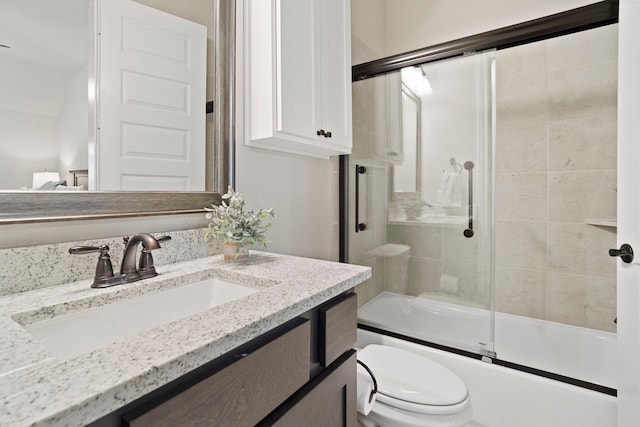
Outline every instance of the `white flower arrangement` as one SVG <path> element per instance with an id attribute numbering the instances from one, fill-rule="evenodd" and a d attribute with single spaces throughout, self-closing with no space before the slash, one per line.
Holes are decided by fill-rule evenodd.
<path id="1" fill-rule="evenodd" d="M 205 216 L 210 222 L 205 233 L 205 239 L 208 240 L 212 238 L 235 242 L 241 246 L 248 245 L 255 245 L 266 247 L 267 242 L 265 234 L 271 224 L 262 222 L 268 218 L 275 218 L 275 214 L 272 208 L 265 210 L 261 209 L 255 210 L 244 210 L 245 203 L 242 194 L 235 191 L 230 185 L 227 192 L 222 197 L 222 201 L 220 205 L 214 205 L 210 208 L 204 208 L 207 212 Z"/>

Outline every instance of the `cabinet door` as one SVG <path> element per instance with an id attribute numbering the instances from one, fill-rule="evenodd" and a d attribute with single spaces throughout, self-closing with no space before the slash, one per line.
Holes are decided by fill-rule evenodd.
<path id="1" fill-rule="evenodd" d="M 355 350 L 350 350 L 327 369 L 322 374 L 309 384 L 310 390 L 305 388 L 299 394 L 303 396 L 282 416 L 275 421 L 268 421 L 265 425 L 270 425 L 282 427 L 355 427 L 357 423 L 356 396 L 356 363 L 357 358 Z"/>
<path id="2" fill-rule="evenodd" d="M 326 139 L 329 144 L 345 148 L 350 151 L 352 144 L 352 104 L 350 26 L 350 0 L 315 0 L 320 3 L 319 10 L 321 33 L 321 55 L 320 64 L 322 84 L 322 128 L 326 131 L 331 133 L 331 137 Z"/>
<path id="3" fill-rule="evenodd" d="M 317 139 L 317 130 L 321 129 L 321 112 L 320 47 L 320 28 L 316 21 L 318 14 L 318 2 L 314 0 L 281 0 L 277 3 L 276 18 L 276 45 L 281 49 L 278 56 L 276 83 L 279 88 L 276 110 L 277 114 L 277 132 L 290 136 L 312 139 Z"/>

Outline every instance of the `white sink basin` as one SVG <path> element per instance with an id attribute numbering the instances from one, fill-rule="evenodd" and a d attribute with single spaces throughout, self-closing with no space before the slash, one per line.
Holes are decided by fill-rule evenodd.
<path id="1" fill-rule="evenodd" d="M 257 292 L 254 288 L 214 278 L 166 290 L 135 297 L 28 325 L 22 326 L 44 345 L 56 358 L 67 359 L 94 350 L 152 328 L 175 321 Z"/>

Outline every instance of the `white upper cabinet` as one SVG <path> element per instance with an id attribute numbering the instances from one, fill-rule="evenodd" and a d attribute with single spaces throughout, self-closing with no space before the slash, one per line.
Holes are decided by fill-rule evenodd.
<path id="1" fill-rule="evenodd" d="M 350 0 L 244 0 L 242 14 L 244 27 L 242 92 L 244 141 L 246 145 L 317 157 L 351 153 L 352 143 L 350 22 Z"/>

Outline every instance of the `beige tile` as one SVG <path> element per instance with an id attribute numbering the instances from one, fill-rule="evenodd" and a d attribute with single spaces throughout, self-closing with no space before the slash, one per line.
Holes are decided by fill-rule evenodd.
<path id="1" fill-rule="evenodd" d="M 408 284 L 409 268 L 410 252 L 401 252 L 388 257 L 381 258 L 384 263 L 384 270 L 385 274 L 384 285 L 384 289 L 391 292 L 403 294 L 407 294 L 409 290 Z"/>
<path id="2" fill-rule="evenodd" d="M 616 259 L 608 256 L 608 249 L 616 246 L 616 230 L 608 227 L 598 227 L 585 224 L 554 222 L 548 222 L 548 270 L 554 272 L 611 278 L 615 278 L 616 270 Z"/>
<path id="3" fill-rule="evenodd" d="M 367 168 L 373 172 L 364 178 L 368 181 L 369 187 L 367 194 L 369 205 L 369 211 L 372 216 L 381 216 L 386 218 L 387 212 L 388 191 L 387 190 L 389 181 L 386 173 L 386 169 L 382 169 L 380 174 L 379 168 Z"/>
<path id="4" fill-rule="evenodd" d="M 547 40 L 548 62 L 549 71 L 553 71 L 569 67 L 582 67 L 597 63 L 611 61 L 617 61 L 617 46 L 618 26 L 615 24 L 579 32 Z"/>
<path id="5" fill-rule="evenodd" d="M 372 146 L 371 142 L 373 138 L 370 130 L 368 129 L 357 127 L 359 128 L 353 127 L 353 137 L 352 152 L 350 155 L 350 163 L 353 164 L 361 163 L 371 161 L 373 154 Z M 350 174 L 350 182 L 352 180 Z"/>
<path id="6" fill-rule="evenodd" d="M 547 177 L 545 173 L 507 173 L 503 174 L 496 174 L 496 219 L 516 221 L 530 220 L 539 221 L 546 220 L 547 216 Z"/>
<path id="7" fill-rule="evenodd" d="M 546 319 L 546 312 L 547 274 L 545 270 L 518 269 L 501 267 L 497 267 L 495 274 L 495 306 L 497 311 L 512 314 L 542 319 Z"/>
<path id="8" fill-rule="evenodd" d="M 373 280 L 369 279 L 355 287 L 355 291 L 357 294 L 357 304 L 358 308 L 370 301 L 374 296 L 374 292 L 372 284 Z"/>
<path id="9" fill-rule="evenodd" d="M 546 172 L 547 168 L 547 122 L 543 120 L 534 120 L 527 118 L 508 118 L 502 119 L 498 118 L 497 124 L 496 147 L 496 163 L 495 168 L 497 173 L 516 172 Z"/>
<path id="10" fill-rule="evenodd" d="M 489 308 L 490 304 L 490 294 L 486 292 L 488 284 L 485 281 L 485 276 L 480 274 L 478 263 L 473 261 L 448 259 L 442 262 L 442 274 L 446 276 L 444 280 L 442 276 L 438 279 L 439 284 L 438 287 L 439 293 L 453 295 L 459 298 L 468 305 L 480 306 L 484 308 Z M 451 278 L 457 279 L 457 289 L 454 291 L 452 284 Z"/>
<path id="11" fill-rule="evenodd" d="M 616 325 L 613 321 L 616 317 L 616 281 L 612 278 L 603 278 L 568 274 L 548 273 L 548 319 L 553 321 L 612 332 L 616 332 Z"/>
<path id="12" fill-rule="evenodd" d="M 374 116 L 373 111 L 373 105 L 374 94 L 371 80 L 363 80 L 352 83 L 352 101 L 353 129 L 370 129 L 372 128 Z"/>
<path id="13" fill-rule="evenodd" d="M 388 242 L 393 243 L 405 244 L 411 247 L 411 255 L 414 257 L 436 259 L 441 259 L 442 241 L 442 228 L 438 226 L 424 226 L 402 225 L 387 225 L 387 232 Z"/>
<path id="14" fill-rule="evenodd" d="M 366 233 L 371 232 L 374 236 L 374 243 L 375 247 L 383 245 L 387 242 L 387 233 L 386 228 L 387 224 L 387 220 L 386 216 L 375 216 L 377 217 L 368 218 L 367 223 L 368 228 L 362 233 Z"/>
<path id="15" fill-rule="evenodd" d="M 440 288 L 440 279 L 442 272 L 442 266 L 440 261 L 436 260 L 413 257 L 413 255 L 409 261 L 408 290 L 409 288 L 408 295 L 417 296 L 424 292 L 439 292 Z"/>
<path id="16" fill-rule="evenodd" d="M 361 232 L 355 233 L 355 225 L 353 222 L 353 216 L 352 214 L 350 221 L 348 232 L 349 246 L 349 262 L 357 264 L 361 263 L 371 257 L 367 253 L 377 246 L 374 233 L 372 232 Z"/>
<path id="17" fill-rule="evenodd" d="M 549 122 L 549 170 L 555 171 L 600 169 L 615 169 L 617 165 L 617 124 L 616 115 L 610 116 L 582 118 L 553 121 Z"/>
<path id="18" fill-rule="evenodd" d="M 463 235 L 463 231 L 466 227 L 466 223 L 457 227 L 445 227 L 442 231 L 442 252 L 441 256 L 443 260 L 458 260 L 468 262 L 478 262 L 478 252 L 482 237 L 482 233 L 476 232 L 472 238 L 467 238 Z"/>
<path id="19" fill-rule="evenodd" d="M 496 224 L 496 265 L 504 267 L 534 269 L 546 269 L 547 236 L 547 224 L 543 222 L 498 221 Z"/>
<path id="20" fill-rule="evenodd" d="M 547 116 L 547 86 L 546 73 L 540 70 L 546 70 L 547 60 L 545 41 L 503 50 L 496 53 L 496 82 L 497 114 L 499 119 L 510 118 L 529 118 L 535 120 L 545 120 Z"/>
<path id="21" fill-rule="evenodd" d="M 616 219 L 617 194 L 616 189 L 616 170 L 608 171 L 580 172 L 554 172 L 549 174 L 548 205 L 550 221 L 577 222 L 583 222 L 587 219 Z"/>
<path id="22" fill-rule="evenodd" d="M 583 117 L 599 117 L 615 115 L 617 110 L 617 62 L 610 61 L 590 65 L 585 67 L 568 68 L 550 72 L 548 85 L 549 95 L 549 102 L 548 109 L 550 118 L 554 120 Z"/>
<path id="23" fill-rule="evenodd" d="M 358 265 L 369 266 L 372 270 L 372 277 L 356 287 L 356 291 L 358 294 L 358 306 L 361 306 L 376 296 L 384 290 L 384 260 L 381 258 L 374 258 L 365 259 L 364 261 L 356 263 Z"/>

